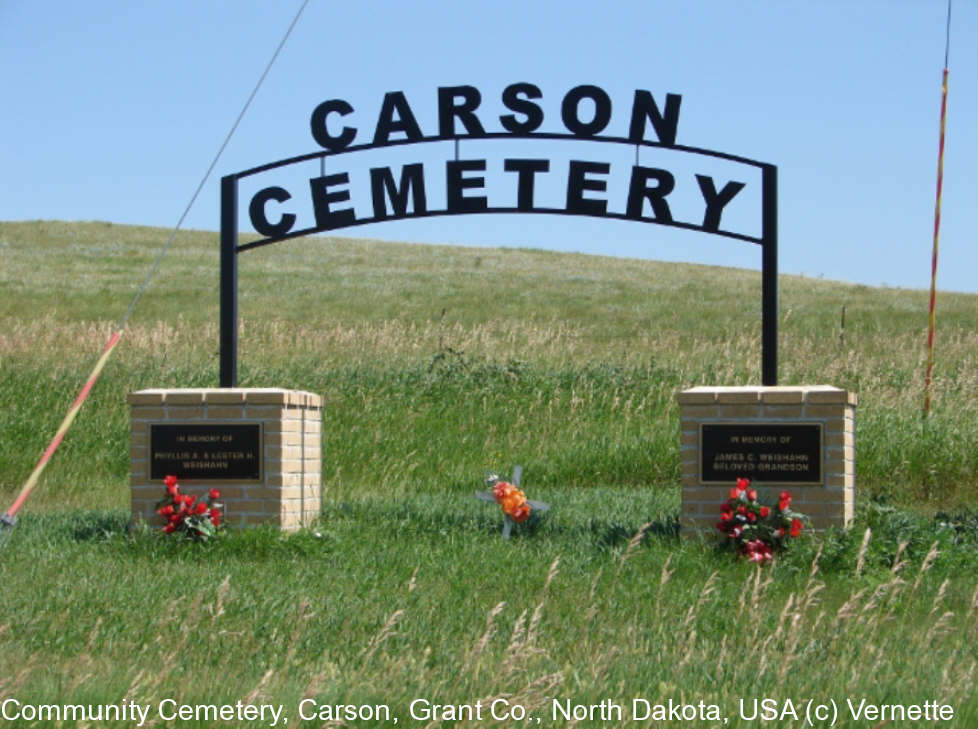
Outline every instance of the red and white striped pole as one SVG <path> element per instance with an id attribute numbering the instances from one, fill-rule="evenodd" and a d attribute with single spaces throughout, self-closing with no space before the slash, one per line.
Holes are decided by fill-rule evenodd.
<path id="1" fill-rule="evenodd" d="M 951 0 L 948 0 L 945 58 L 942 80 L 942 92 L 937 180 L 934 222 L 929 309 L 929 319 L 927 345 L 928 350 L 925 380 L 924 418 L 928 417 L 931 403 L 931 391 L 935 330 L 936 288 L 938 257 L 938 247 L 940 224 L 946 123 L 948 84 L 948 64 Z"/>
<path id="2" fill-rule="evenodd" d="M 112 334 L 93 370 L 73 403 L 67 412 L 65 417 L 53 438 L 39 460 L 13 503 L 0 520 L 5 526 L 12 526 L 16 521 L 15 516 L 34 488 L 47 464 L 57 449 L 98 379 L 112 351 L 120 339 L 122 332 L 121 328 Z"/>
<path id="3" fill-rule="evenodd" d="M 109 339 L 99 360 L 66 415 L 62 423 L 11 506 L 0 518 L 0 547 L 4 544 L 16 522 L 16 515 L 36 485 L 44 469 L 65 436 L 100 375 L 113 350 L 120 340 L 126 323 L 136 304 L 147 287 L 161 261 L 169 249 L 176 235 L 230 140 L 299 19 L 309 0 L 302 0 L 302 4 L 232 126 L 166 242 L 114 332 Z"/>

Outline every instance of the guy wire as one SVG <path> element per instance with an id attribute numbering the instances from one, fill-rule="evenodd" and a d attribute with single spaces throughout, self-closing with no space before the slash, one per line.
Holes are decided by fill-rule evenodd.
<path id="1" fill-rule="evenodd" d="M 75 400 L 68 410 L 58 430 L 32 471 L 10 508 L 0 518 L 0 549 L 5 545 L 16 522 L 16 514 L 34 489 L 44 469 L 63 439 L 95 383 L 121 336 L 125 325 L 141 296 L 147 288 L 159 265 L 171 246 L 192 207 L 211 174 L 282 49 L 297 23 L 309 0 L 303 0 L 299 9 L 245 103 L 163 247 L 109 339 L 98 361 Z"/>

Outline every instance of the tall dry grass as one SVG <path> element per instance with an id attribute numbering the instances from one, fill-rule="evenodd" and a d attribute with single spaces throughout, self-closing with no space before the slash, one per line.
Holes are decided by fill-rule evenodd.
<path id="1" fill-rule="evenodd" d="M 525 575 L 510 570 L 506 591 L 515 604 L 479 592 L 477 578 L 470 584 L 471 617 L 460 620 L 458 612 L 432 616 L 428 594 L 437 584 L 416 568 L 408 580 L 371 593 L 383 602 L 375 617 L 353 632 L 332 630 L 330 617 L 310 594 L 297 595 L 277 608 L 278 621 L 257 632 L 247 617 L 250 587 L 227 577 L 188 601 L 173 599 L 140 616 L 97 615 L 77 652 L 52 664 L 45 649 L 23 656 L 5 656 L 0 696 L 25 702 L 133 702 L 155 705 L 164 697 L 187 703 L 281 703 L 291 726 L 382 726 L 385 721 L 300 720 L 300 701 L 308 715 L 313 705 L 387 705 L 403 726 L 432 727 L 454 724 L 439 717 L 412 720 L 410 704 L 419 698 L 451 708 L 482 702 L 482 726 L 510 726 L 513 722 L 489 717 L 488 705 L 519 706 L 546 726 L 594 726 L 590 720 L 564 721 L 552 702 L 597 707 L 608 700 L 623 707 L 625 725 L 683 727 L 689 722 L 627 720 L 633 698 L 644 698 L 651 704 L 716 704 L 733 728 L 757 725 L 749 716 L 754 698 L 776 700 L 779 713 L 789 707 L 802 714 L 809 698 L 841 707 L 839 727 L 868 726 L 846 714 L 846 700 L 906 706 L 932 700 L 954 707 L 956 727 L 978 719 L 978 704 L 972 692 L 978 658 L 974 651 L 978 589 L 931 575 L 940 555 L 936 547 L 912 566 L 899 551 L 889 571 L 862 574 L 871 536 L 862 541 L 856 569 L 832 579 L 849 583 L 848 591 L 826 590 L 818 549 L 807 568 L 792 576 L 780 568 L 729 565 L 718 571 L 699 564 L 695 581 L 676 571 L 676 551 L 641 549 L 645 527 L 617 554 L 609 554 L 583 575 L 576 556 L 568 575 L 560 554 Z M 120 663 L 114 641 L 132 621 L 149 621 L 156 636 Z M 222 726 L 221 722 L 178 722 L 177 726 Z M 244 659 L 260 644 L 261 663 Z M 172 726 L 157 717 L 146 726 Z M 770 725 L 797 726 L 787 717 Z"/>

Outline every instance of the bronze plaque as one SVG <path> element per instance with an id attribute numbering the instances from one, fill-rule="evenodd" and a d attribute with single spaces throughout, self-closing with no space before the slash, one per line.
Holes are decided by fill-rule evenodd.
<path id="1" fill-rule="evenodd" d="M 741 476 L 756 482 L 774 482 L 788 485 L 822 483 L 823 427 L 821 423 L 764 423 L 740 422 L 736 423 L 701 423 L 700 428 L 700 482 L 704 484 L 729 484 Z"/>
<path id="2" fill-rule="evenodd" d="M 260 481 L 262 477 L 262 428 L 260 423 L 201 423 L 171 424 L 150 424 L 150 475 L 152 480 L 162 480 L 168 475 L 175 475 L 181 480 L 223 480 Z"/>

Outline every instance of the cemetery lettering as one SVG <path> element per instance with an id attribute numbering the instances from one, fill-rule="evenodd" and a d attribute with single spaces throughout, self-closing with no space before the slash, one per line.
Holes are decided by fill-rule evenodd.
<path id="1" fill-rule="evenodd" d="M 557 212 L 600 217 L 608 215 L 608 199 L 596 195 L 607 193 L 610 163 L 574 160 L 570 162 L 566 185 L 566 205 L 560 210 L 538 207 L 533 203 L 537 173 L 549 173 L 549 159 L 510 159 L 503 159 L 502 171 L 517 173 L 514 183 L 519 203 L 510 212 Z M 392 167 L 377 167 L 370 170 L 373 221 L 425 215 L 429 212 L 426 201 L 429 196 L 425 181 L 425 166 L 421 163 L 402 166 L 399 173 L 400 184 L 396 183 Z M 626 203 L 625 218 L 672 223 L 673 217 L 667 197 L 676 187 L 676 177 L 666 169 L 632 165 L 627 190 L 619 190 Z M 463 214 L 505 210 L 500 205 L 490 205 L 490 197 L 485 194 L 487 159 L 445 161 L 447 213 Z M 329 230 L 355 225 L 357 218 L 353 207 L 337 205 L 351 202 L 350 179 L 347 171 L 309 179 L 310 195 L 318 230 Z M 293 196 L 279 185 L 259 190 L 248 205 L 251 222 L 257 233 L 273 238 L 290 233 L 297 216 L 290 212 L 280 212 L 276 222 L 271 222 L 266 208 L 269 201 L 285 203 Z M 695 178 L 704 202 L 702 222 L 697 224 L 703 231 L 716 232 L 719 228 L 723 209 L 746 184 L 729 180 L 718 193 L 712 176 L 696 174 Z M 647 201 L 651 215 L 644 210 Z M 409 197 L 413 212 L 408 212 Z"/>

